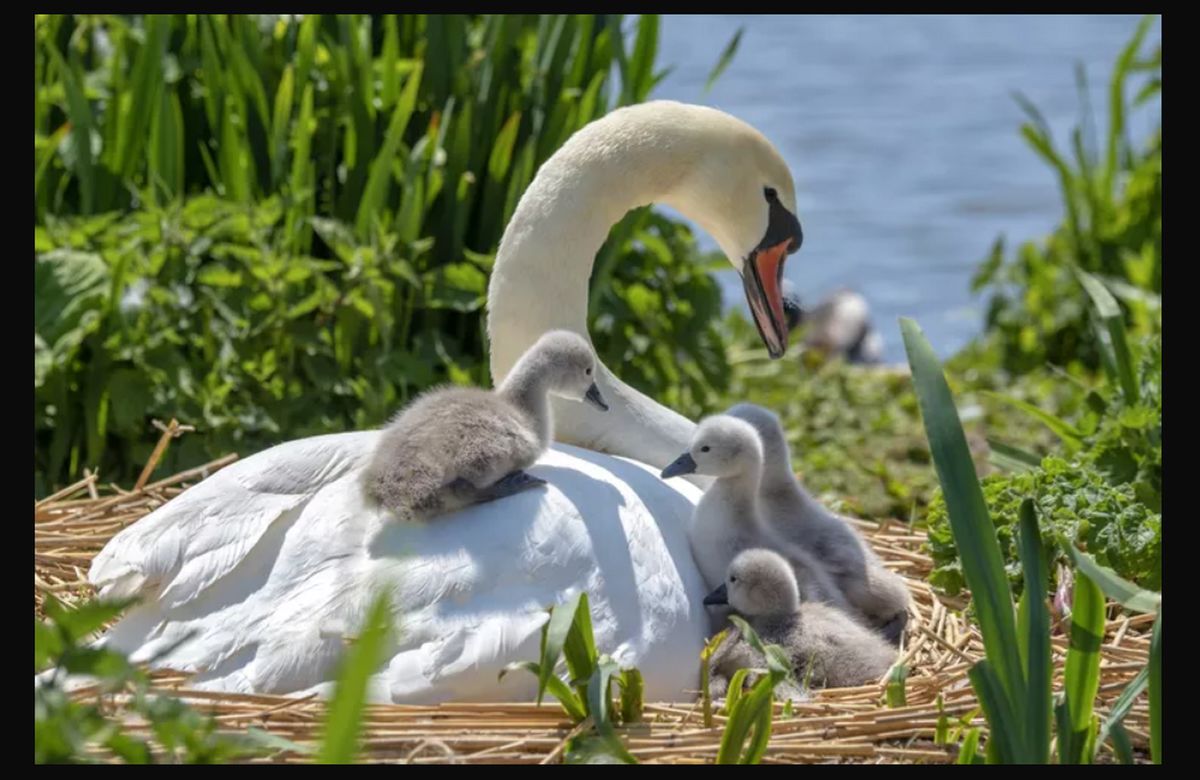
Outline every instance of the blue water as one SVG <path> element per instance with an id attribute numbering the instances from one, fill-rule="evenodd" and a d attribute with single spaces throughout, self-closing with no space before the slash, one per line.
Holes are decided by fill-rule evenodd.
<path id="1" fill-rule="evenodd" d="M 777 144 L 796 178 L 799 215 L 806 235 L 802 251 L 788 259 L 787 273 L 809 306 L 837 287 L 848 286 L 867 296 L 890 362 L 905 360 L 896 318 L 915 316 L 941 356 L 951 355 L 981 330 L 985 301 L 970 293 L 970 277 L 1000 233 L 1012 245 L 1047 234 L 1061 218 L 1062 208 L 1054 174 L 1023 141 L 1018 130 L 1025 117 L 1011 93 L 1021 91 L 1042 111 L 1063 149 L 1080 114 L 1074 64 L 1084 64 L 1097 121 L 1106 124 L 1107 86 L 1113 63 L 1135 29 L 1138 16 L 908 16 L 886 17 L 802 16 L 664 16 L 658 61 L 674 68 L 653 96 L 716 106 L 750 122 Z M 707 76 L 734 30 L 746 26 L 738 55 L 708 94 L 703 91 Z M 1158 103 L 1129 117 L 1135 143 L 1158 126 Z M 725 279 L 727 300 L 745 307 L 733 272 Z M 1146 44 L 1160 40 L 1161 26 L 1156 22 Z M 702 234 L 703 246 L 715 249 L 715 243 Z"/>

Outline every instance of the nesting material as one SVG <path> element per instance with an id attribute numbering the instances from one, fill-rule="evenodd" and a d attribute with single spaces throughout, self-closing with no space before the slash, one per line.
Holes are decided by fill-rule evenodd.
<path id="1" fill-rule="evenodd" d="M 945 714 L 952 734 L 963 725 L 987 728 L 966 674 L 972 664 L 984 656 L 979 632 L 959 612 L 965 601 L 939 599 L 925 581 L 933 565 L 921 548 L 926 537 L 902 523 L 852 520 L 884 565 L 903 576 L 913 597 L 899 661 L 908 667 L 905 708 L 885 707 L 886 680 L 858 687 L 815 691 L 810 702 L 794 704 L 789 717 L 778 704 L 765 763 L 945 763 L 954 761 L 958 746 L 935 744 L 939 716 Z M 363 731 L 364 761 L 427 763 L 551 763 L 563 761 L 565 742 L 575 727 L 549 696 L 545 703 L 412 705 L 373 705 L 366 709 Z M 93 474 L 35 504 L 35 615 L 39 616 L 47 593 L 70 605 L 93 595 L 85 577 L 91 560 L 111 537 L 192 485 L 236 460 L 232 454 L 197 468 L 126 491 Z M 252 725 L 301 744 L 318 742 L 324 718 L 325 703 L 314 698 L 228 694 L 190 690 L 185 676 L 165 670 L 152 675 L 155 688 L 182 698 L 236 732 Z M 646 704 L 643 724 L 617 729 L 639 761 L 649 763 L 711 763 L 717 754 L 725 717 L 716 710 L 713 729 L 704 728 L 702 707 L 698 701 Z M 1111 609 L 1102 656 L 1098 713 L 1102 716 L 1147 661 L 1152 616 L 1126 617 Z M 1144 756 L 1150 731 L 1145 693 L 1123 721 L 1136 751 Z M 132 731 L 148 737 L 148 727 L 128 712 L 126 696 L 104 695 L 103 706 L 114 715 L 127 718 Z M 1052 640 L 1056 690 L 1061 688 L 1067 637 L 1059 634 Z M 280 753 L 257 761 L 291 763 L 311 761 L 311 756 Z M 178 435 L 178 425 L 164 430 L 164 440 Z M 96 696 L 95 689 L 81 689 L 75 696 Z M 144 473 L 147 478 L 157 465 L 152 462 Z"/>

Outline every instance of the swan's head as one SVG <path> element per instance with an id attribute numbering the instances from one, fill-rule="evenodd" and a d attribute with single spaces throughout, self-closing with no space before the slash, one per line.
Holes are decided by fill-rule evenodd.
<path id="1" fill-rule="evenodd" d="M 778 615 L 795 613 L 799 605 L 798 585 L 791 567 L 786 560 L 776 553 L 766 549 L 749 549 L 738 554 L 728 567 L 725 582 L 703 600 L 705 605 L 728 605 L 738 612 L 746 616 Z"/>
<path id="2" fill-rule="evenodd" d="M 549 393 L 566 398 L 586 402 L 605 412 L 608 408 L 595 381 L 596 359 L 593 349 L 585 338 L 574 332 L 563 330 L 555 330 L 543 334 L 526 355 L 535 362 L 535 370 L 542 376 Z"/>
<path id="3" fill-rule="evenodd" d="M 713 237 L 743 279 L 746 298 L 758 330 L 772 358 L 782 357 L 787 347 L 788 316 L 784 306 L 782 282 L 785 257 L 799 249 L 804 238 L 797 214 L 795 189 L 791 173 L 779 152 L 762 134 L 747 123 L 714 109 L 694 107 L 686 119 L 698 140 L 690 163 L 673 188 L 667 201 L 694 220 Z"/>
<path id="4" fill-rule="evenodd" d="M 662 471 L 661 476 L 665 478 L 693 473 L 716 477 L 737 476 L 762 465 L 762 446 L 758 435 L 752 426 L 743 420 L 725 415 L 716 415 L 700 422 L 688 450 Z"/>

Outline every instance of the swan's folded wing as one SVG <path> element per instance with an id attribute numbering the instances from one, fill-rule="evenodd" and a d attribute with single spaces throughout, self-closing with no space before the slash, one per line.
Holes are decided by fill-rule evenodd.
<path id="1" fill-rule="evenodd" d="M 155 596 L 164 607 L 173 608 L 188 603 L 233 569 L 276 521 L 309 501 L 316 492 L 360 464 L 375 442 L 376 433 L 352 433 L 313 437 L 276 446 L 226 468 L 187 491 L 115 536 L 92 562 L 88 577 L 103 598 Z"/>

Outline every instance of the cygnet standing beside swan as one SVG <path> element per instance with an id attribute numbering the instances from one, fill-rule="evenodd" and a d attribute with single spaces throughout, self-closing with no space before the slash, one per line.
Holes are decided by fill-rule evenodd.
<path id="1" fill-rule="evenodd" d="M 548 401 L 550 393 L 590 403 L 603 412 L 608 409 L 594 381 L 595 355 L 585 338 L 569 331 L 552 331 L 542 336 L 520 359 L 515 368 L 494 392 L 474 388 L 448 387 L 427 392 L 403 410 L 385 430 L 365 475 L 366 492 L 402 521 L 411 521 L 502 498 L 546 483 L 524 472 L 545 452 L 551 440 L 553 423 Z"/>
<path id="2" fill-rule="evenodd" d="M 732 559 L 743 550 L 763 547 L 783 551 L 794 568 L 803 600 L 824 602 L 846 610 L 852 609 L 834 581 L 819 562 L 803 548 L 787 542 L 766 525 L 761 517 L 758 496 L 760 478 L 763 468 L 763 451 L 759 436 L 753 427 L 743 420 L 724 415 L 705 418 L 699 425 L 688 450 L 662 471 L 663 478 L 695 473 L 717 478 L 696 506 L 690 532 L 691 549 L 700 570 L 711 588 L 722 582 Z"/>
<path id="3" fill-rule="evenodd" d="M 744 403 L 730 408 L 726 414 L 749 423 L 755 430 L 762 445 L 764 466 L 757 495 L 765 522 L 779 536 L 808 550 L 830 574 L 850 604 L 891 642 L 898 644 L 907 620 L 907 611 L 911 597 L 903 578 L 886 568 L 855 530 L 844 520 L 831 512 L 802 487 L 791 466 L 790 455 L 781 422 L 774 413 L 760 406 Z"/>
<path id="4" fill-rule="evenodd" d="M 371 431 L 314 437 L 281 444 L 225 468 L 116 535 L 93 561 L 88 577 L 103 596 L 139 595 L 142 602 L 108 633 L 105 641 L 143 661 L 191 636 L 154 663 L 195 673 L 192 685 L 210 689 L 280 694 L 328 690 L 347 637 L 358 629 L 376 587 L 388 587 L 401 628 L 368 692 L 373 700 L 405 703 L 533 698 L 537 683 L 511 675 L 499 684 L 496 675 L 508 663 L 536 658 L 546 608 L 584 590 L 589 594 L 596 643 L 621 663 L 641 667 L 648 699 L 681 699 L 698 684 L 696 663 L 710 624 L 702 603 L 707 588 L 691 556 L 686 527 L 701 492 L 681 479 L 666 485 L 657 472 L 687 446 L 696 425 L 622 383 L 600 363 L 594 378 L 611 411 L 603 413 L 572 401 L 553 400 L 557 440 L 578 446 L 554 446 L 528 471 L 551 484 L 441 517 L 436 523 L 386 523 L 386 513 L 366 501 L 361 480 L 382 433 Z M 653 101 L 614 111 L 576 132 L 541 168 L 522 196 L 500 242 L 489 285 L 487 322 L 494 385 L 501 385 L 521 354 L 548 330 L 565 329 L 587 337 L 588 285 L 594 258 L 613 224 L 632 208 L 657 202 L 674 208 L 712 235 L 742 278 L 752 314 L 772 357 L 783 355 L 787 337 L 780 285 L 784 258 L 802 243 L 792 176 L 775 148 L 754 127 L 712 108 Z"/>

